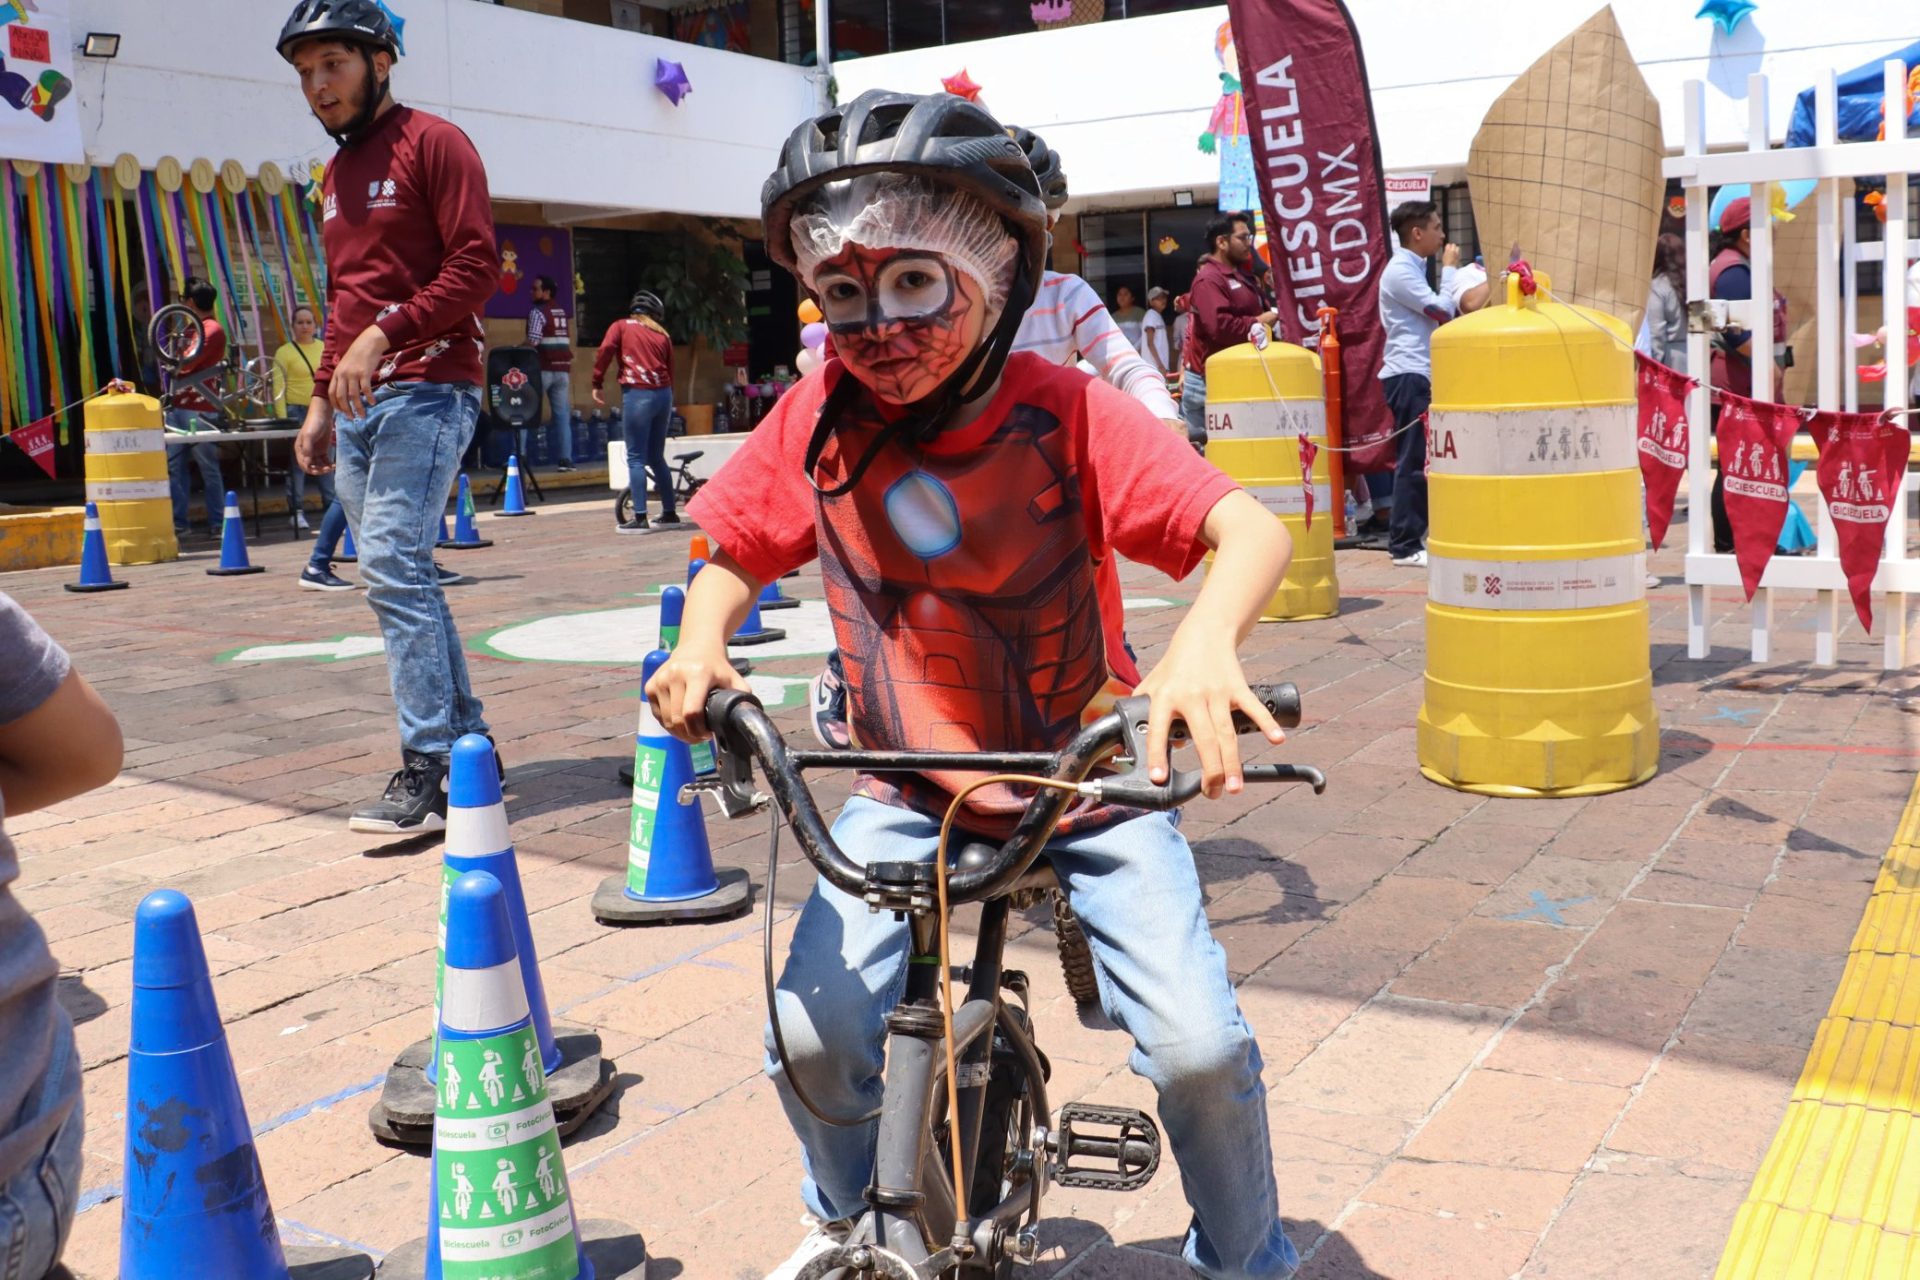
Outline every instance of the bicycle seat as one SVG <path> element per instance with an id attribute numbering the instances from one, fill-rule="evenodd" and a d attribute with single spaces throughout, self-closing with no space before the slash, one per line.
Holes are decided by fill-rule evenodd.
<path id="1" fill-rule="evenodd" d="M 688 451 L 677 455 L 676 461 L 680 463 L 690 463 L 702 457 L 705 451 Z"/>
<path id="2" fill-rule="evenodd" d="M 1002 845 L 971 832 L 956 830 L 950 844 L 957 845 L 957 852 L 949 852 L 949 874 L 975 871 L 992 863 L 1000 854 Z M 1046 854 L 1042 853 L 1013 886 L 1009 887 L 1008 893 L 1035 888 L 1054 888 L 1059 882 Z"/>

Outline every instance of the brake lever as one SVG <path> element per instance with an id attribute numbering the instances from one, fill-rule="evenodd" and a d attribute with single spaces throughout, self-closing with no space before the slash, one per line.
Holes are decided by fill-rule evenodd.
<path id="1" fill-rule="evenodd" d="M 743 701 L 761 705 L 752 694 L 736 690 L 719 690 L 708 696 L 707 715 L 715 758 L 715 772 L 683 785 L 679 797 L 682 803 L 694 803 L 700 795 L 712 794 L 723 817 L 735 819 L 764 811 L 771 802 L 771 796 L 754 789 L 751 756 L 735 748 L 727 729 L 732 709 Z"/>
<path id="2" fill-rule="evenodd" d="M 1119 755 L 1128 759 L 1129 770 L 1116 776 L 1088 780 L 1081 784 L 1081 793 L 1106 802 L 1156 811 L 1171 811 L 1201 794 L 1203 775 L 1199 770 L 1172 770 L 1165 783 L 1153 783 L 1147 774 L 1148 698 L 1130 697 L 1117 700 L 1114 713 L 1121 718 L 1122 745 Z M 1256 764 L 1242 767 L 1242 777 L 1245 782 L 1306 782 L 1318 794 L 1324 793 L 1327 778 L 1318 769 L 1300 765 Z M 1298 688 L 1289 682 L 1275 686 L 1252 686 L 1254 694 L 1284 728 L 1298 727 L 1302 715 Z M 1243 734 L 1257 732 L 1257 726 L 1238 709 L 1233 714 L 1234 729 Z M 1170 747 L 1187 740 L 1177 729 L 1170 737 Z"/>

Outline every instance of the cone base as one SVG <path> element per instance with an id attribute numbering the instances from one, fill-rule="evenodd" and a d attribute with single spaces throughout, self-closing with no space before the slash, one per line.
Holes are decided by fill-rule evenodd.
<path id="1" fill-rule="evenodd" d="M 764 611 L 798 608 L 801 602 L 796 599 L 783 598 L 770 601 L 763 600 L 759 602 L 759 608 Z"/>
<path id="2" fill-rule="evenodd" d="M 645 1243 L 638 1230 L 629 1225 L 610 1220 L 590 1219 L 579 1223 L 579 1236 L 596 1280 L 644 1280 L 648 1261 Z M 381 1280 L 425 1280 L 426 1240 L 422 1238 L 404 1245 L 384 1257 L 378 1274 Z"/>
<path id="3" fill-rule="evenodd" d="M 366 1255 L 340 1249 L 299 1246 L 284 1246 L 284 1253 L 291 1280 L 371 1280 L 375 1273 L 376 1263 Z"/>
<path id="4" fill-rule="evenodd" d="M 760 631 L 752 633 L 738 633 L 727 642 L 729 646 L 750 646 L 773 642 L 785 639 L 787 633 L 780 628 L 764 628 Z"/>
<path id="5" fill-rule="evenodd" d="M 518 511 L 501 511 L 495 513 L 496 518 L 508 518 L 529 517 L 537 515 L 537 512 L 530 510 L 520 510 Z"/>
<path id="6" fill-rule="evenodd" d="M 486 548 L 494 545 L 492 540 L 480 539 L 465 541 L 454 539 L 436 542 L 437 549 L 454 550 L 465 550 Z"/>
<path id="7" fill-rule="evenodd" d="M 241 567 L 233 568 L 219 567 L 206 569 L 206 573 L 210 576 L 240 576 L 263 573 L 266 567 L 249 565 Z"/>
<path id="8" fill-rule="evenodd" d="M 71 583 L 63 584 L 64 589 L 69 592 L 80 593 L 92 593 L 125 589 L 132 585 L 127 581 L 111 581 L 104 583 L 87 584 L 77 583 Z"/>
<path id="9" fill-rule="evenodd" d="M 604 1058 L 600 1035 L 581 1027 L 554 1025 L 555 1040 L 561 1059 L 559 1067 L 547 1076 L 548 1096 L 554 1107 L 556 1126 L 563 1139 L 579 1128 L 611 1094 L 615 1075 L 613 1064 Z M 424 1071 L 433 1051 L 432 1039 L 415 1042 L 400 1054 L 388 1074 L 381 1097 L 369 1113 L 369 1126 L 376 1137 L 389 1144 L 409 1148 L 428 1148 L 433 1141 L 436 1089 L 427 1079 Z"/>
<path id="10" fill-rule="evenodd" d="M 610 925 L 664 924 L 729 916 L 743 912 L 752 905 L 752 885 L 748 873 L 739 867 L 715 867 L 718 888 L 702 897 L 671 901 L 646 901 L 627 896 L 627 874 L 622 872 L 603 881 L 592 899 L 592 913 L 600 923 Z"/>
<path id="11" fill-rule="evenodd" d="M 357 563 L 359 559 L 358 555 L 336 554 L 331 558 L 336 562 L 341 563 Z"/>

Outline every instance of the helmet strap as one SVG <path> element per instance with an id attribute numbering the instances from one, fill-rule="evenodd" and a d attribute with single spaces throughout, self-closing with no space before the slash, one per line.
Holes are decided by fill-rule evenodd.
<path id="1" fill-rule="evenodd" d="M 329 135 L 340 146 L 349 146 L 371 125 L 390 94 L 390 78 L 378 77 L 372 58 L 373 48 L 362 43 L 360 47 L 366 62 L 372 87 L 366 96 L 366 100 L 347 126 L 339 131 L 328 130 Z"/>

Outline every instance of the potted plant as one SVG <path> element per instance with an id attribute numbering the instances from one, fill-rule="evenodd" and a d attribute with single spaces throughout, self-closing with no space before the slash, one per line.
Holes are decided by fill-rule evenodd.
<path id="1" fill-rule="evenodd" d="M 645 278 L 666 306 L 668 328 L 676 340 L 687 344 L 691 352 L 686 375 L 686 401 L 692 401 L 698 373 L 701 343 L 714 352 L 746 339 L 748 324 L 746 292 L 747 266 L 731 246 L 739 241 L 737 229 L 723 222 L 714 228 L 716 238 L 708 242 L 688 233 L 655 233 L 647 235 Z M 712 406 L 684 405 L 681 412 L 692 421 L 688 408 L 712 410 Z"/>

